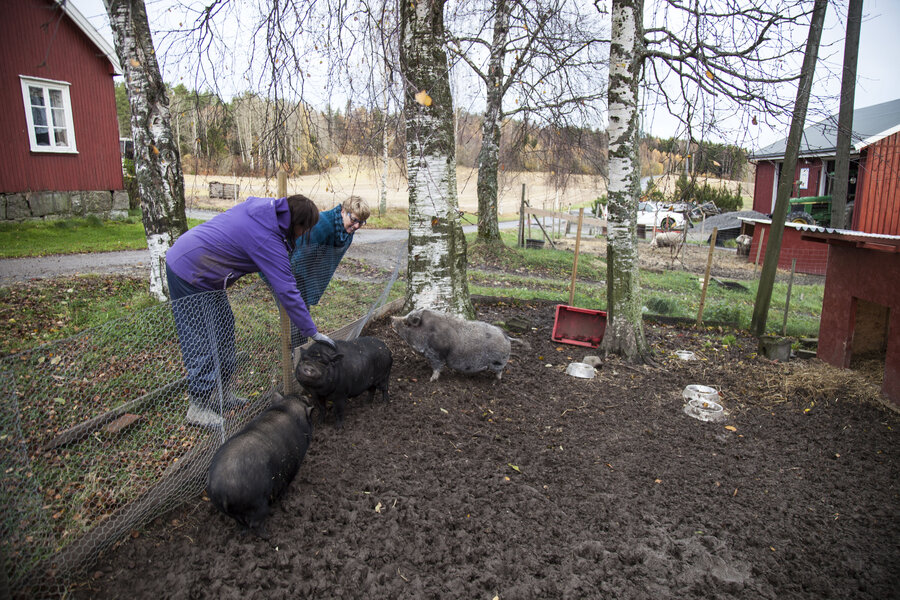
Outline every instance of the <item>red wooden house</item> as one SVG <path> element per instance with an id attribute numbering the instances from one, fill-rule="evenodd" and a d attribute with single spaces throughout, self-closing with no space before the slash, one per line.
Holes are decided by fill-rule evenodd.
<path id="1" fill-rule="evenodd" d="M 900 235 L 900 152 L 900 99 L 854 111 L 848 200 L 853 206 L 849 229 L 875 234 Z M 797 183 L 792 193 L 793 197 L 827 196 L 831 194 L 836 153 L 838 114 L 804 129 L 794 179 Z M 809 230 L 809 226 L 786 223 L 779 263 L 779 268 L 789 268 L 796 257 L 798 272 L 825 275 L 828 246 L 805 239 L 801 232 Z M 786 139 L 768 146 L 750 157 L 757 165 L 753 209 L 764 214 L 773 211 L 786 148 Z M 747 221 L 754 233 L 749 259 L 754 261 L 760 244 L 764 253 L 769 233 L 770 221 Z"/>
<path id="2" fill-rule="evenodd" d="M 854 203 L 851 229 L 871 233 L 900 235 L 900 179 L 897 175 L 900 164 L 900 99 L 854 110 L 848 201 Z M 794 179 L 797 183 L 791 197 L 829 196 L 833 186 L 837 140 L 838 114 L 806 128 L 803 133 Z M 788 140 L 784 139 L 754 153 L 749 159 L 756 164 L 756 172 L 753 210 L 766 214 L 773 213 L 778 183 Z"/>
<path id="3" fill-rule="evenodd" d="M 114 49 L 70 2 L 62 3 L 52 0 L 0 0 L 3 17 L 0 21 L 0 105 L 4 114 L 0 126 L 0 220 L 14 220 L 92 214 L 111 216 L 125 215 L 129 198 L 124 190 L 113 77 L 121 71 Z"/>

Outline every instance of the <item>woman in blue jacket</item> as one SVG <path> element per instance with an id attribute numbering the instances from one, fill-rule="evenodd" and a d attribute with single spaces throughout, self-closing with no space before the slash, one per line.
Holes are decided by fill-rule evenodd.
<path id="1" fill-rule="evenodd" d="M 369 206 L 363 199 L 357 196 L 351 196 L 340 205 L 320 213 L 318 223 L 310 230 L 307 243 L 298 238 L 291 256 L 291 268 L 297 287 L 307 306 L 317 305 L 341 260 L 352 243 L 354 234 L 365 224 L 371 213 Z M 307 336 L 299 327 L 291 326 L 292 348 L 301 345 Z"/>
<path id="2" fill-rule="evenodd" d="M 243 275 L 256 272 L 264 274 L 295 327 L 305 336 L 333 345 L 333 341 L 319 332 L 297 287 L 290 260 L 296 240 L 308 234 L 319 220 L 318 209 L 310 199 L 300 194 L 283 198 L 250 198 L 181 235 L 166 254 L 166 272 L 173 313 L 189 382 L 190 403 L 186 422 L 203 426 L 218 426 L 222 424 L 221 405 L 236 402 L 230 390 L 235 364 L 234 318 L 225 290 Z"/>

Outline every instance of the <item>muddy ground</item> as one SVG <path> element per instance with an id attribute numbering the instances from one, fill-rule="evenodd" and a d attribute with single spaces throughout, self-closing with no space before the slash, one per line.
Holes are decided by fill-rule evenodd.
<path id="1" fill-rule="evenodd" d="M 500 382 L 485 374 L 469 377 L 448 372 L 430 383 L 430 368 L 379 320 L 370 333 L 386 340 L 394 355 L 390 402 L 352 400 L 343 432 L 329 421 L 317 429 L 301 471 L 268 520 L 269 541 L 244 533 L 202 497 L 172 512 L 110 550 L 72 591 L 75 598 L 577 598 L 889 598 L 900 588 L 899 416 L 878 402 L 877 368 L 866 374 L 833 369 L 815 360 L 779 363 L 756 357 L 755 341 L 738 333 L 733 341 L 721 333 L 650 323 L 645 329 L 659 365 L 635 367 L 609 358 L 593 380 L 576 379 L 564 374 L 567 363 L 582 359 L 588 349 L 551 342 L 555 305 L 532 303 L 479 305 L 479 317 L 492 322 L 524 317 L 530 329 L 521 335 L 532 347 L 513 358 Z M 702 422 L 683 413 L 682 389 L 690 383 L 715 386 L 728 413 L 724 423 Z M 678 349 L 695 351 L 698 360 L 682 361 L 673 356 Z"/>

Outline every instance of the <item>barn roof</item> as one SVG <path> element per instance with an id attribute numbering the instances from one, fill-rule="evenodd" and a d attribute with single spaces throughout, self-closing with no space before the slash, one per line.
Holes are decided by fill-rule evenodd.
<path id="1" fill-rule="evenodd" d="M 114 68 L 114 74 L 118 75 L 122 75 L 122 69 L 114 48 L 99 32 L 80 11 L 76 8 L 72 2 L 61 0 L 53 0 L 91 41 L 108 59 Z"/>
<path id="2" fill-rule="evenodd" d="M 856 152 L 900 130 L 900 99 L 853 110 L 853 134 L 850 140 Z M 835 156 L 837 147 L 838 114 L 833 114 L 826 119 L 804 129 L 799 154 L 801 156 Z M 787 137 L 762 149 L 750 156 L 750 160 L 755 161 L 771 159 L 778 160 L 783 159 L 786 153 Z"/>
<path id="3" fill-rule="evenodd" d="M 900 236 L 896 235 L 870 233 L 853 230 L 830 228 L 806 224 L 785 222 L 784 226 L 793 228 L 802 232 L 802 237 L 811 241 L 820 241 L 837 240 L 842 242 L 894 252 L 900 252 Z M 750 223 L 771 224 L 771 218 L 740 218 L 741 221 Z"/>

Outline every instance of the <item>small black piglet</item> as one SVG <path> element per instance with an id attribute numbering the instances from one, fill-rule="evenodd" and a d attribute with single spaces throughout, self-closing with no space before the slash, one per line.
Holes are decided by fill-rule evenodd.
<path id="1" fill-rule="evenodd" d="M 285 398 L 276 393 L 272 404 L 220 447 L 213 457 L 209 471 L 207 493 L 213 504 L 222 512 L 263 538 L 268 538 L 263 523 L 270 511 L 271 506 L 286 489 L 296 475 L 308 449 L 312 435 L 311 408 L 297 397 Z"/>

